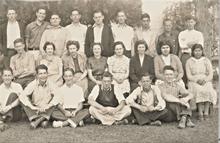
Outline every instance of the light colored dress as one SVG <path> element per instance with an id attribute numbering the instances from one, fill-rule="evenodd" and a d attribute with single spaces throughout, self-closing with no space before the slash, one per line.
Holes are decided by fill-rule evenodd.
<path id="1" fill-rule="evenodd" d="M 213 75 L 213 71 L 211 63 L 209 59 L 205 57 L 199 58 L 201 59 L 196 59 L 193 57 L 191 57 L 186 63 L 186 71 L 188 79 L 188 83 L 189 91 L 194 95 L 194 99 L 191 104 L 193 110 L 196 106 L 195 102 L 196 103 L 205 102 L 210 102 L 215 105 L 217 101 L 217 94 L 213 87 L 212 83 Z M 200 79 L 203 79 L 207 82 L 203 85 L 200 85 L 196 82 Z"/>
<path id="2" fill-rule="evenodd" d="M 129 58 L 128 58 L 125 56 L 124 55 L 121 57 L 120 58 L 116 57 L 116 55 L 111 56 L 113 57 L 109 57 L 107 61 L 109 70 L 113 75 L 113 79 L 120 79 L 121 78 L 126 79 L 120 84 L 118 83 L 114 80 L 113 81 L 113 83 L 116 87 L 117 85 L 120 90 L 121 88 L 122 93 L 129 93 L 130 91 L 130 85 L 128 80 L 129 72 Z"/>
<path id="3" fill-rule="evenodd" d="M 63 67 L 62 60 L 62 59 L 57 56 L 55 56 L 50 60 L 46 58 L 46 57 L 39 60 L 39 64 L 43 64 L 47 66 L 48 68 L 48 79 L 52 82 L 56 84 L 57 86 L 61 86 L 63 84 L 63 80 L 61 76 L 63 74 L 61 73 L 60 72 L 60 67 Z"/>

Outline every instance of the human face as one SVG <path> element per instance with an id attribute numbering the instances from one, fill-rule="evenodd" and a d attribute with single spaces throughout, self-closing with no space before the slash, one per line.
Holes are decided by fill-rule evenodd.
<path id="1" fill-rule="evenodd" d="M 142 21 L 142 26 L 147 29 L 150 27 L 150 19 L 148 18 L 143 18 Z"/>
<path id="2" fill-rule="evenodd" d="M 187 29 L 189 30 L 193 30 L 196 23 L 196 21 L 192 19 L 186 21 Z"/>
<path id="3" fill-rule="evenodd" d="M 96 25 L 100 25 L 103 24 L 104 17 L 101 12 L 96 12 L 98 13 L 94 13 L 93 20 L 94 20 Z"/>
<path id="4" fill-rule="evenodd" d="M 16 21 L 16 19 L 17 15 L 15 10 L 8 10 L 7 16 L 8 20 L 12 22 Z"/>
<path id="5" fill-rule="evenodd" d="M 196 59 L 200 59 L 202 56 L 203 51 L 199 48 L 197 48 L 192 52 L 194 52 L 194 56 Z"/>
<path id="6" fill-rule="evenodd" d="M 161 48 L 162 55 L 167 56 L 170 54 L 170 46 L 168 45 L 163 45 Z"/>
<path id="7" fill-rule="evenodd" d="M 15 50 L 16 50 L 18 54 L 21 54 L 25 51 L 24 50 L 25 45 L 21 42 L 17 43 L 13 46 L 15 46 Z"/>
<path id="8" fill-rule="evenodd" d="M 44 21 L 46 17 L 46 10 L 44 9 L 40 9 L 36 12 L 37 20 L 42 21 Z"/>
<path id="9" fill-rule="evenodd" d="M 77 49 L 76 45 L 72 45 L 74 44 L 70 45 L 69 44 L 68 50 L 71 55 L 76 55 L 77 53 Z"/>
<path id="10" fill-rule="evenodd" d="M 53 26 L 59 26 L 61 21 L 60 17 L 57 15 L 52 15 L 50 20 L 50 24 Z"/>
<path id="11" fill-rule="evenodd" d="M 117 44 L 119 45 L 116 45 L 115 49 L 115 53 L 118 57 L 119 56 L 123 55 L 124 50 L 121 44 Z"/>
<path id="12" fill-rule="evenodd" d="M 74 77 L 71 71 L 66 71 L 65 70 L 64 75 L 63 77 L 67 85 L 68 83 L 68 85 L 72 84 L 73 80 L 73 76 Z"/>
<path id="13" fill-rule="evenodd" d="M 81 16 L 78 11 L 74 10 L 76 11 L 72 11 L 72 13 L 70 17 L 73 23 L 79 23 Z"/>
<path id="14" fill-rule="evenodd" d="M 54 50 L 52 45 L 47 45 L 46 49 L 46 53 L 49 55 L 53 55 L 54 54 Z"/>
<path id="15" fill-rule="evenodd" d="M 13 77 L 13 73 L 12 75 L 11 71 L 7 70 L 4 70 L 3 73 L 2 77 L 4 84 L 9 86 L 11 84 Z"/>
<path id="16" fill-rule="evenodd" d="M 93 49 L 94 56 L 100 56 L 101 54 L 101 49 L 100 45 L 95 45 L 94 44 Z"/>
<path id="17" fill-rule="evenodd" d="M 40 83 L 45 83 L 47 81 L 48 73 L 45 69 L 39 69 L 37 75 L 38 79 Z"/>
<path id="18" fill-rule="evenodd" d="M 151 87 L 152 79 L 151 81 L 150 76 L 143 76 L 141 80 L 142 86 L 145 90 L 149 91 Z"/>
<path id="19" fill-rule="evenodd" d="M 164 24 L 164 31 L 166 32 L 170 32 L 172 29 L 172 23 L 169 19 L 169 21 L 165 21 Z"/>
<path id="20" fill-rule="evenodd" d="M 145 54 L 145 52 L 146 48 L 144 44 L 139 44 L 137 48 L 137 50 L 138 54 L 142 54 L 141 55 Z"/>
<path id="21" fill-rule="evenodd" d="M 170 70 L 165 70 L 164 73 L 165 78 L 166 82 L 170 83 L 173 82 L 173 81 L 175 77 L 174 75 L 174 71 Z"/>
<path id="22" fill-rule="evenodd" d="M 124 12 L 119 12 L 117 16 L 118 23 L 121 24 L 125 24 L 126 17 Z"/>
<path id="23" fill-rule="evenodd" d="M 104 88 L 109 88 L 111 85 L 112 81 L 111 77 L 103 77 L 102 81 L 103 87 Z"/>

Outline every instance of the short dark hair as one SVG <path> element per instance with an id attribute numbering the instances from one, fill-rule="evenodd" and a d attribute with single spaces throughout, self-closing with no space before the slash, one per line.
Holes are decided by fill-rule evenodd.
<path id="1" fill-rule="evenodd" d="M 103 74 L 102 78 L 106 77 L 110 77 L 112 80 L 113 75 L 108 71 L 105 71 Z"/>
<path id="2" fill-rule="evenodd" d="M 163 21 L 163 25 L 165 25 L 165 22 L 170 21 L 171 21 L 172 24 L 172 20 L 169 18 L 165 18 Z"/>
<path id="3" fill-rule="evenodd" d="M 56 15 L 60 18 L 61 18 L 59 13 L 57 12 L 52 12 L 50 16 L 50 20 L 52 16 L 55 15 Z"/>
<path id="4" fill-rule="evenodd" d="M 168 40 L 164 41 L 160 41 L 158 45 L 159 45 L 159 48 L 157 50 L 158 55 L 161 55 L 162 53 L 161 48 L 163 47 L 161 46 L 168 45 L 170 48 L 170 54 L 173 53 L 173 48 L 171 43 L 169 42 L 171 41 L 166 41 Z"/>
<path id="5" fill-rule="evenodd" d="M 65 72 L 70 71 L 72 74 L 73 76 L 75 73 L 73 69 L 68 67 L 69 68 L 65 68 L 63 74 L 64 76 Z"/>
<path id="6" fill-rule="evenodd" d="M 55 46 L 56 45 L 52 42 L 47 41 L 47 43 L 46 41 L 43 47 L 43 50 L 46 51 L 48 45 L 52 45 L 54 52 L 56 50 Z"/>
<path id="7" fill-rule="evenodd" d="M 126 17 L 126 14 L 124 10 L 120 9 L 116 12 L 116 16 L 121 12 L 125 14 Z"/>
<path id="8" fill-rule="evenodd" d="M 97 9 L 93 11 L 93 17 L 95 13 L 102 13 L 100 14 L 104 15 L 104 13 L 101 9 Z"/>
<path id="9" fill-rule="evenodd" d="M 191 15 L 187 15 L 185 18 L 185 21 L 192 20 L 197 21 L 196 17 Z"/>
<path id="10" fill-rule="evenodd" d="M 41 64 L 37 66 L 36 69 L 35 68 L 37 75 L 39 71 L 39 70 L 43 69 L 44 71 L 45 69 L 47 73 L 48 71 L 48 67 L 46 65 L 42 64 Z"/>
<path id="11" fill-rule="evenodd" d="M 143 13 L 141 16 L 141 20 L 144 20 L 142 19 L 146 18 L 150 19 L 150 15 L 147 13 Z"/>
<path id="12" fill-rule="evenodd" d="M 71 40 L 67 41 L 66 48 L 68 51 L 69 49 L 70 44 L 71 45 L 75 45 L 77 49 L 77 52 L 79 50 L 80 46 L 78 41 Z"/>
<path id="13" fill-rule="evenodd" d="M 14 45 L 18 43 L 26 44 L 24 42 L 24 39 L 22 38 L 16 38 L 18 39 L 14 40 Z"/>
<path id="14" fill-rule="evenodd" d="M 153 80 L 153 77 L 150 73 L 146 72 L 142 74 L 141 79 L 144 77 L 150 77 L 151 80 Z"/>
<path id="15" fill-rule="evenodd" d="M 12 74 L 13 76 L 13 71 L 11 67 L 5 67 L 2 71 L 2 75 L 4 72 L 5 71 L 10 71 Z"/>
<path id="16" fill-rule="evenodd" d="M 203 46 L 200 44 L 195 44 L 193 45 L 191 50 L 192 50 L 191 56 L 194 57 L 195 57 L 194 53 L 195 49 L 199 49 L 198 48 L 202 50 L 202 56 L 206 56 L 204 55 Z"/>
<path id="17" fill-rule="evenodd" d="M 42 9 L 45 10 L 47 13 L 47 8 L 42 6 L 38 7 L 36 10 L 36 12 L 40 12 L 38 11 Z"/>
<path id="18" fill-rule="evenodd" d="M 169 65 L 165 66 L 164 65 L 163 72 L 165 72 L 167 70 L 172 70 L 174 72 L 175 71 L 173 67 Z"/>
<path id="19" fill-rule="evenodd" d="M 71 11 L 71 15 L 73 11 L 77 11 L 80 15 L 81 13 L 81 11 L 77 8 L 73 8 Z"/>
<path id="20" fill-rule="evenodd" d="M 123 49 L 123 55 L 126 49 L 125 50 L 125 46 L 124 43 L 121 41 L 116 41 L 115 43 L 114 41 L 113 47 L 113 51 L 115 51 L 115 47 L 118 45 L 121 45 Z"/>
<path id="21" fill-rule="evenodd" d="M 17 11 L 15 7 L 10 6 L 10 7 L 7 8 L 7 14 L 9 10 L 13 10 L 16 12 L 14 13 L 18 13 L 16 11 Z"/>
<path id="22" fill-rule="evenodd" d="M 93 51 L 93 47 L 96 45 L 100 46 L 101 50 L 101 54 L 102 56 L 103 48 L 103 47 L 101 43 L 95 42 L 96 43 L 92 43 L 91 46 L 92 51 L 92 55 L 94 55 Z"/>
<path id="23" fill-rule="evenodd" d="M 135 54 L 139 54 L 137 52 L 139 51 L 137 49 L 140 44 L 143 44 L 145 47 L 146 48 L 145 51 L 148 49 L 148 46 L 145 40 L 139 40 L 135 42 L 135 47 L 134 45 L 135 49 Z"/>

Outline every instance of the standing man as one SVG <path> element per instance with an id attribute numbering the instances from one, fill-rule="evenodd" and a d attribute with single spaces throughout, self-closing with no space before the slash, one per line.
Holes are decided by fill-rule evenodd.
<path id="1" fill-rule="evenodd" d="M 44 65 L 40 65 L 36 67 L 37 79 L 33 81 L 27 86 L 23 92 L 19 97 L 21 103 L 24 110 L 27 115 L 30 122 L 30 126 L 32 129 L 36 129 L 39 125 L 39 124 L 44 128 L 46 128 L 51 115 L 54 110 L 54 108 L 58 103 L 58 97 L 55 91 L 57 88 L 57 86 L 48 80 L 48 68 Z"/>
<path id="2" fill-rule="evenodd" d="M 175 31 L 172 29 L 173 25 L 171 19 L 164 19 L 163 23 L 164 31 L 161 35 L 158 36 L 158 39 L 156 47 L 157 53 L 158 55 L 158 51 L 159 53 L 161 47 L 159 47 L 159 43 L 162 42 L 169 41 L 173 49 L 172 50 L 172 54 L 174 54 L 178 56 L 179 56 L 179 49 L 178 34 L 180 34 L 176 31 Z"/>
<path id="3" fill-rule="evenodd" d="M 25 32 L 25 39 L 27 51 L 34 55 L 35 61 L 38 59 L 40 47 L 40 41 L 43 33 L 46 29 L 46 28 L 49 24 L 48 22 L 44 21 L 46 17 L 46 9 L 44 8 L 38 8 L 36 12 L 36 20 L 27 25 Z"/>
<path id="4" fill-rule="evenodd" d="M 114 41 L 119 41 L 123 42 L 124 46 L 125 44 L 125 49 L 124 53 L 127 57 L 131 58 L 131 54 L 133 57 L 134 53 L 134 42 L 133 44 L 134 36 L 134 32 L 133 28 L 126 24 L 126 20 L 127 18 L 125 12 L 121 10 L 117 12 L 117 20 L 118 24 L 114 26 L 112 26 L 113 35 L 114 39 Z"/>
<path id="5" fill-rule="evenodd" d="M 102 55 L 108 57 L 112 56 L 114 52 L 113 51 L 113 43 L 114 41 L 111 27 L 103 23 L 104 17 L 103 12 L 99 10 L 98 10 L 93 13 L 93 19 L 95 22 L 93 26 L 88 27 L 86 34 L 85 45 L 85 53 L 87 57 L 91 57 L 93 55 L 92 48 L 92 44 L 95 43 L 101 43 L 103 47 L 103 50 Z"/>
<path id="6" fill-rule="evenodd" d="M 72 21 L 72 23 L 71 24 L 66 26 L 65 28 L 67 36 L 66 34 L 66 42 L 70 40 L 73 41 L 78 41 L 80 45 L 79 52 L 83 54 L 85 54 L 84 49 L 85 41 L 87 26 L 80 23 L 81 14 L 79 10 L 77 9 L 73 9 L 70 18 Z"/>
<path id="7" fill-rule="evenodd" d="M 149 55 L 153 57 L 156 55 L 157 55 L 156 50 L 156 35 L 152 30 L 150 27 L 150 15 L 146 13 L 144 13 L 143 15 L 142 13 L 141 20 L 141 26 L 136 28 L 135 31 L 134 43 L 139 40 L 143 40 L 147 43 L 148 47 L 148 50 L 145 52 Z"/>
<path id="8" fill-rule="evenodd" d="M 16 18 L 17 16 L 16 10 L 13 8 L 8 8 L 7 13 L 7 19 L 8 19 L 6 23 L 2 24 L 0 28 L 0 46 L 1 44 L 4 52 L 4 54 L 7 58 L 8 56 L 8 59 L 7 64 L 9 65 L 11 57 L 16 54 L 16 50 L 14 48 L 14 43 L 12 42 L 18 38 L 24 37 L 24 24 L 20 22 L 18 22 Z"/>
<path id="9" fill-rule="evenodd" d="M 59 121 L 54 121 L 53 123 L 53 127 L 61 127 L 70 126 L 74 128 L 75 128 L 79 125 L 77 124 L 83 125 L 83 119 L 87 117 L 89 117 L 89 110 L 87 109 L 83 109 L 83 102 L 85 101 L 84 96 L 83 89 L 79 86 L 74 83 L 77 81 L 74 81 L 74 72 L 72 68 L 68 68 L 64 70 L 64 75 L 65 83 L 59 90 L 60 102 L 57 107 L 58 107 L 58 110 L 55 110 L 52 115 L 53 118 Z"/>
<path id="10" fill-rule="evenodd" d="M 19 102 L 18 97 L 21 93 L 23 89 L 22 89 L 21 85 L 12 81 L 13 77 L 13 72 L 11 68 L 4 68 L 3 70 L 3 74 L 2 79 L 3 77 L 3 82 L 0 86 L 0 124 L 0 131 L 3 131 L 8 128 L 8 125 L 3 122 L 8 121 L 14 120 L 19 118 L 21 114 L 22 113 L 18 111 L 21 110 L 18 108 Z"/>
<path id="11" fill-rule="evenodd" d="M 185 85 L 187 85 L 187 81 L 186 70 L 185 68 L 186 62 L 191 56 L 191 49 L 194 44 L 202 44 L 200 45 L 204 46 L 204 41 L 203 34 L 195 29 L 196 20 L 195 17 L 189 16 L 187 17 L 186 18 L 186 25 L 187 29 L 179 33 L 178 40 L 179 38 L 180 52 L 180 59 L 182 63 L 184 71 L 183 82 L 184 80 Z"/>
<path id="12" fill-rule="evenodd" d="M 10 61 L 10 67 L 12 68 L 14 75 L 14 82 L 20 83 L 23 88 L 24 88 L 32 81 L 35 79 L 35 63 L 33 55 L 32 55 L 24 50 L 25 46 L 24 41 L 22 38 L 19 38 L 15 40 L 14 43 L 15 50 L 17 51 L 17 54 L 12 57 Z"/>
<path id="13" fill-rule="evenodd" d="M 94 117 L 96 119 L 100 120 L 103 125 L 111 125 L 115 123 L 116 124 L 124 122 L 124 123 L 129 122 L 125 119 L 124 118 L 130 115 L 131 111 L 130 107 L 128 106 L 126 106 L 125 99 L 122 92 L 112 84 L 112 77 L 111 73 L 107 72 L 106 71 L 103 75 L 102 84 L 100 85 L 96 85 L 93 89 L 88 98 L 88 102 L 90 105 L 89 111 L 92 117 Z"/>
<path id="14" fill-rule="evenodd" d="M 61 57 L 63 54 L 65 50 L 66 33 L 64 28 L 60 25 L 61 19 L 58 13 L 53 13 L 50 18 L 50 25 L 48 25 L 46 30 L 43 33 L 40 43 L 40 52 L 44 57 L 45 53 L 45 50 L 44 52 L 43 47 L 46 41 L 51 42 L 55 44 L 56 51 L 55 52 L 57 56 Z"/>

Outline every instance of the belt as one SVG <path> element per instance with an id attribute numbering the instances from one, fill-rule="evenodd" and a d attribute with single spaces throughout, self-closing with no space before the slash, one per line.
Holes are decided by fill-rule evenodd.
<path id="1" fill-rule="evenodd" d="M 28 48 L 28 50 L 33 50 L 31 51 L 38 50 L 39 50 L 39 48 Z"/>

